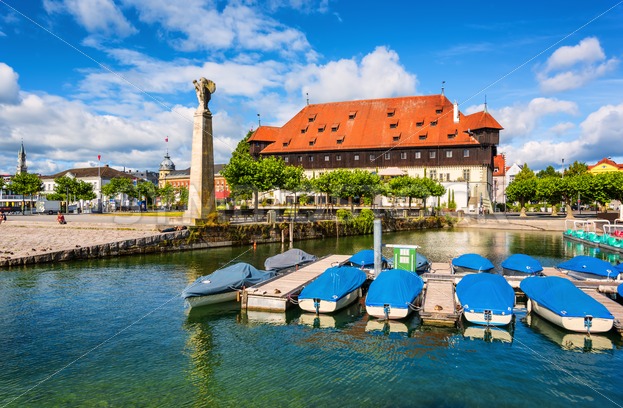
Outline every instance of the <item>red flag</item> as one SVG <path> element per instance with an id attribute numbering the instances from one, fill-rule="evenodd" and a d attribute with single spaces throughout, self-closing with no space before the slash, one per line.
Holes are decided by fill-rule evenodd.
<path id="1" fill-rule="evenodd" d="M 169 136 L 165 137 L 165 142 L 169 143 L 168 142 L 168 137 Z"/>
<path id="2" fill-rule="evenodd" d="M 98 157 L 98 161 L 100 161 L 101 157 L 101 155 L 96 156 Z"/>

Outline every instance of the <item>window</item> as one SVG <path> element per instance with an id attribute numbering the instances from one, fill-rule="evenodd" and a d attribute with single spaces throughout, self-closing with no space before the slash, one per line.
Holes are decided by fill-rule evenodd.
<path id="1" fill-rule="evenodd" d="M 436 151 L 429 151 L 429 158 L 434 159 L 436 156 Z"/>
<path id="2" fill-rule="evenodd" d="M 421 159 L 421 153 L 422 152 L 419 151 L 415 152 L 415 159 Z"/>
<path id="3" fill-rule="evenodd" d="M 395 114 L 395 109 L 393 108 L 388 108 L 387 111 L 387 117 L 393 117 Z"/>
<path id="4" fill-rule="evenodd" d="M 339 128 L 339 123 L 334 123 L 331 128 L 332 133 L 333 132 L 337 132 L 337 131 Z"/>
<path id="5" fill-rule="evenodd" d="M 298 156 L 298 158 L 297 158 L 299 163 L 302 162 L 303 158 L 302 156 Z"/>
<path id="6" fill-rule="evenodd" d="M 310 155 L 309 157 L 308 155 L 308 160 L 309 162 L 313 162 L 314 160 L 314 156 Z"/>
<path id="7" fill-rule="evenodd" d="M 324 157 L 324 161 L 326 162 L 330 161 L 330 157 L 329 155 L 325 155 Z"/>
<path id="8" fill-rule="evenodd" d="M 427 138 L 427 134 L 423 134 L 419 135 L 419 140 L 425 140 Z"/>
<path id="9" fill-rule="evenodd" d="M 469 149 L 464 149 L 463 152 L 463 157 L 469 157 Z"/>
<path id="10" fill-rule="evenodd" d="M 464 169 L 463 172 L 463 179 L 466 181 L 470 181 L 470 170 L 468 169 Z"/>
<path id="11" fill-rule="evenodd" d="M 391 128 L 389 129 L 393 129 L 397 128 L 398 124 L 398 121 L 394 121 L 392 122 L 391 122 L 389 126 Z"/>
<path id="12" fill-rule="evenodd" d="M 430 178 L 431 179 L 435 180 L 437 177 L 437 171 L 435 170 L 430 170 L 429 174 Z"/>
<path id="13" fill-rule="evenodd" d="M 400 154 L 400 158 L 404 160 L 407 159 L 407 153 L 405 152 L 401 152 Z"/>
<path id="14" fill-rule="evenodd" d="M 452 151 L 450 150 L 446 150 L 445 155 L 446 158 L 452 158 Z"/>
<path id="15" fill-rule="evenodd" d="M 422 127 L 424 125 L 424 121 L 423 120 L 421 121 L 417 121 L 416 124 L 417 127 Z"/>
<path id="16" fill-rule="evenodd" d="M 340 154 L 336 154 L 336 161 L 341 161 L 341 156 Z"/>
<path id="17" fill-rule="evenodd" d="M 317 114 L 310 114 L 308 118 L 308 122 L 310 122 L 310 123 L 315 121 L 316 115 Z"/>
<path id="18" fill-rule="evenodd" d="M 301 134 L 305 134 L 307 131 L 307 127 L 303 127 L 302 129 L 301 127 Z"/>
<path id="19" fill-rule="evenodd" d="M 454 139 L 456 135 L 455 133 L 452 133 L 447 135 L 448 139 Z"/>
<path id="20" fill-rule="evenodd" d="M 443 110 L 443 108 L 437 108 L 435 112 L 437 113 L 435 114 L 441 114 Z"/>
<path id="21" fill-rule="evenodd" d="M 283 147 L 288 147 L 289 146 L 289 142 L 291 141 L 285 141 L 287 142 L 283 142 Z"/>
<path id="22" fill-rule="evenodd" d="M 354 156 L 354 160 L 357 161 L 359 161 L 360 157 L 359 154 L 355 154 Z"/>
<path id="23" fill-rule="evenodd" d="M 289 157 L 284 157 L 284 162 L 287 163 L 289 162 Z"/>
<path id="24" fill-rule="evenodd" d="M 370 154 L 369 156 L 369 160 L 372 161 L 376 160 L 375 159 L 375 155 L 374 154 Z"/>
<path id="25" fill-rule="evenodd" d="M 390 160 L 391 158 L 391 153 L 387 152 L 384 156 L 386 160 Z"/>
<path id="26" fill-rule="evenodd" d="M 326 125 L 324 124 L 322 124 L 318 126 L 318 131 L 319 133 L 324 132 L 324 131 L 326 127 Z"/>
<path id="27" fill-rule="evenodd" d="M 316 139 L 313 139 L 309 141 L 309 146 L 314 146 L 316 141 Z"/>
<path id="28" fill-rule="evenodd" d="M 337 140 L 336 138 L 336 143 L 338 144 L 342 144 L 344 140 L 345 136 L 341 136 L 340 138 L 339 136 Z"/>
<path id="29" fill-rule="evenodd" d="M 358 111 L 352 111 L 350 112 L 349 113 L 349 120 L 351 120 L 355 119 L 357 112 Z"/>
<path id="30" fill-rule="evenodd" d="M 431 121 L 430 124 L 431 127 L 437 126 L 437 122 L 438 123 L 435 119 L 435 121 Z"/>
<path id="31" fill-rule="evenodd" d="M 394 142 L 398 142 L 399 141 L 401 136 L 399 135 L 395 136 L 393 136 L 393 140 Z"/>

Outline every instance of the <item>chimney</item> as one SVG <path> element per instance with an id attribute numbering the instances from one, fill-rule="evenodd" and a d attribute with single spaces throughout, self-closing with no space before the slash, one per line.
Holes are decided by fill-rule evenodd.
<path id="1" fill-rule="evenodd" d="M 459 115 L 458 104 L 455 100 L 454 104 L 454 108 L 453 115 L 454 123 L 459 123 Z"/>

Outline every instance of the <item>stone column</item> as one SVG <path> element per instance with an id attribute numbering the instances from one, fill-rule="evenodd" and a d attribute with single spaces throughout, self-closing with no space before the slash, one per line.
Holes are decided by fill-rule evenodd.
<path id="1" fill-rule="evenodd" d="M 194 115 L 189 193 L 188 202 L 188 210 L 185 215 L 195 225 L 200 224 L 211 214 L 216 212 L 214 179 L 213 136 L 212 115 L 208 107 L 208 103 L 215 90 L 215 84 L 211 81 L 201 77 L 200 81 L 194 81 L 199 101 L 199 105 Z"/>

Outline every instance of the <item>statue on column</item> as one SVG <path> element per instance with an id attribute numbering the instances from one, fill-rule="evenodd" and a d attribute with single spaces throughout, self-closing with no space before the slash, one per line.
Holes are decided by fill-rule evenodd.
<path id="1" fill-rule="evenodd" d="M 199 103 L 199 107 L 209 111 L 208 104 L 211 98 L 211 94 L 215 93 L 216 87 L 214 82 L 203 77 L 198 80 L 200 81 L 194 80 L 193 81 Z"/>

